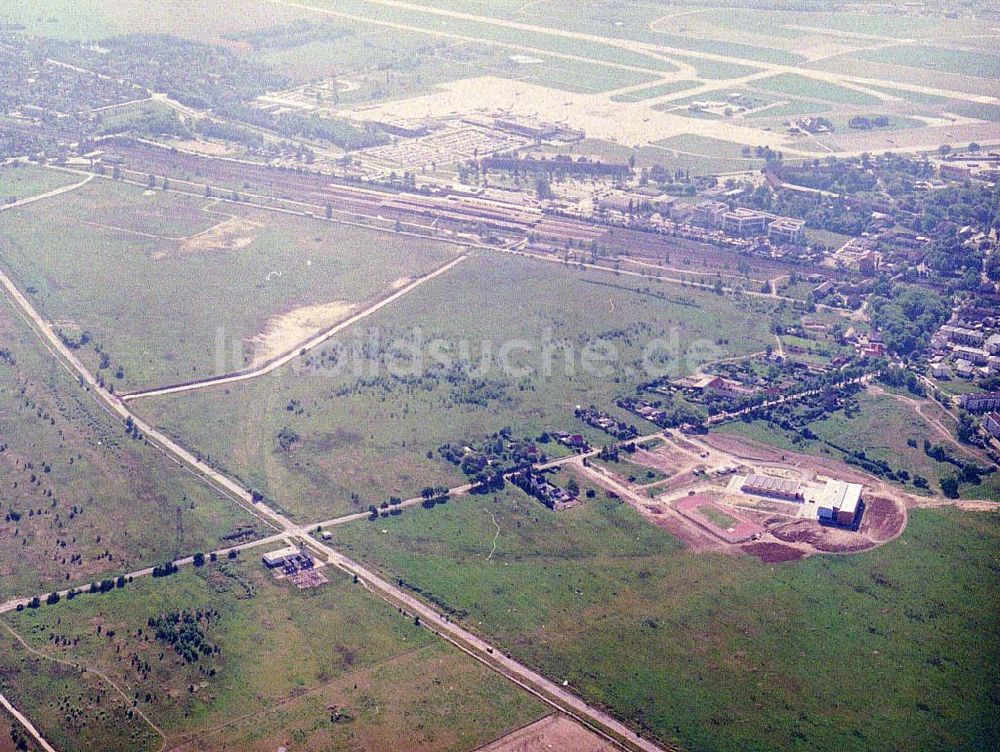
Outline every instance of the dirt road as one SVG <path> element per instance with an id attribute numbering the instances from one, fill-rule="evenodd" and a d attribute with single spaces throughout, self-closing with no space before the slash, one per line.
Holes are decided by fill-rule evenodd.
<path id="1" fill-rule="evenodd" d="M 429 281 L 445 273 L 468 257 L 463 255 L 446 263 L 430 273 L 420 277 L 386 297 L 381 299 L 332 327 L 318 334 L 305 342 L 257 369 L 186 383 L 127 393 L 120 395 L 121 399 L 129 401 L 145 397 L 159 396 L 205 389 L 255 379 L 273 372 L 321 345 L 339 333 L 370 316 Z"/>
<path id="2" fill-rule="evenodd" d="M 79 189 L 94 179 L 95 175 L 91 174 L 80 182 L 60 187 L 41 194 L 20 199 L 10 203 L 0 205 L 0 212 L 12 209 L 57 196 Z"/>
<path id="3" fill-rule="evenodd" d="M 131 412 L 124 402 L 99 385 L 88 370 L 61 341 L 52 328 L 6 275 L 0 272 L 0 284 L 48 347 L 79 380 L 82 385 L 123 421 L 130 418 L 147 439 L 213 485 L 231 499 L 278 529 L 278 535 L 302 536 L 302 542 L 328 563 L 358 578 L 366 588 L 390 603 L 420 618 L 423 625 L 488 667 L 531 692 L 551 706 L 572 716 L 585 725 L 628 749 L 644 752 L 662 752 L 660 746 L 639 736 L 606 712 L 590 706 L 569 690 L 499 651 L 480 637 L 442 617 L 433 609 L 371 570 L 353 561 L 324 543 L 302 535 L 305 526 L 298 526 L 278 511 L 253 498 L 250 491 L 210 466 Z"/>
<path id="4" fill-rule="evenodd" d="M 0 692 L 0 706 L 2 706 L 19 722 L 45 752 L 56 752 L 53 747 L 49 744 L 28 719 L 10 703 L 4 695 Z"/>

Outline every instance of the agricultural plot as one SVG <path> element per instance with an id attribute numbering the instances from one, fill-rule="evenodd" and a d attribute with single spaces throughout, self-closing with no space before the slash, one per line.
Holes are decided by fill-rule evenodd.
<path id="1" fill-rule="evenodd" d="M 72 341 L 85 361 L 118 391 L 194 379 L 246 367 L 294 348 L 312 334 L 339 321 L 362 305 L 386 294 L 407 279 L 429 272 L 455 255 L 452 246 L 258 210 L 244 206 L 97 180 L 75 192 L 58 197 L 58 204 L 42 202 L 0 214 L 0 261 L 21 289 L 32 290 L 34 304 Z"/>
<path id="2" fill-rule="evenodd" d="M 772 304 L 756 299 L 737 299 L 673 285 L 494 255 L 473 257 L 368 318 L 363 327 L 345 333 L 293 367 L 220 390 L 144 399 L 132 403 L 143 415 L 262 491 L 291 514 L 311 519 L 378 502 L 391 495 L 414 496 L 425 486 L 463 482 L 461 471 L 433 454 L 438 445 L 477 440 L 509 426 L 516 436 L 534 437 L 547 430 L 588 430 L 573 417 L 575 405 L 610 405 L 616 397 L 630 393 L 653 372 L 688 373 L 711 359 L 761 350 L 770 338 L 766 328 Z M 595 430 L 591 440 L 603 442 L 608 438 Z"/>
<path id="3" fill-rule="evenodd" d="M 0 493 L 0 600 L 88 582 L 157 563 L 163 559 L 253 539 L 266 527 L 215 492 L 139 439 L 126 435 L 125 426 L 108 416 L 91 396 L 86 394 L 5 301 L 0 308 Z"/>
<path id="4" fill-rule="evenodd" d="M 812 558 L 775 567 L 748 557 L 689 553 L 668 533 L 647 524 L 622 502 L 597 498 L 565 512 L 553 513 L 512 489 L 495 496 L 460 499 L 433 510 L 336 529 L 336 545 L 398 577 L 470 627 L 481 631 L 509 652 L 664 741 L 676 738 L 687 748 L 766 750 L 804 744 L 814 748 L 850 743 L 849 748 L 929 747 L 946 738 L 949 745 L 968 748 L 991 744 L 1000 731 L 989 709 L 988 690 L 997 679 L 997 662 L 981 646 L 984 635 L 997 635 L 1000 623 L 988 605 L 996 596 L 995 586 L 982 587 L 1000 531 L 992 516 L 920 510 L 913 513 L 904 538 L 862 555 Z M 500 529 L 494 554 L 488 558 L 495 533 L 494 518 Z M 942 631 L 941 618 L 954 626 Z"/>
<path id="5" fill-rule="evenodd" d="M 0 629 L 0 690 L 19 706 L 33 708 L 34 722 L 58 750 L 101 750 L 208 749 L 270 750 L 293 745 L 301 749 L 359 748 L 466 752 L 537 719 L 549 712 L 539 701 L 439 639 L 337 572 L 319 589 L 300 591 L 274 580 L 255 559 L 212 562 L 160 579 L 145 578 L 104 594 L 88 595 L 8 616 Z M 13 628 L 28 646 L 18 643 L 7 627 Z"/>

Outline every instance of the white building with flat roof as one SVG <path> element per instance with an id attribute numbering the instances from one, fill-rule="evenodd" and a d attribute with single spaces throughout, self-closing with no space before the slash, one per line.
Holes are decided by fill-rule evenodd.
<path id="1" fill-rule="evenodd" d="M 300 553 L 300 549 L 294 545 L 271 552 L 267 553 L 262 556 L 262 562 L 269 568 L 273 569 L 284 565 L 285 561 L 290 558 L 296 556 Z"/>
<path id="2" fill-rule="evenodd" d="M 853 525 L 861 505 L 861 496 L 863 488 L 861 485 L 837 480 L 829 480 L 813 499 L 817 506 L 817 517 L 822 522 L 830 522 L 846 526 Z"/>

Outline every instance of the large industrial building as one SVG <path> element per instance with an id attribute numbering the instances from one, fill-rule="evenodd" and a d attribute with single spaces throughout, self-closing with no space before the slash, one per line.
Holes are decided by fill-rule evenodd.
<path id="1" fill-rule="evenodd" d="M 861 501 L 862 485 L 836 480 L 829 480 L 814 500 L 817 505 L 817 516 L 820 521 L 845 526 L 853 525 L 862 507 Z"/>
<path id="2" fill-rule="evenodd" d="M 740 489 L 743 493 L 789 501 L 802 501 L 804 497 L 801 489 L 801 485 L 799 481 L 761 474 L 751 474 L 740 482 Z"/>

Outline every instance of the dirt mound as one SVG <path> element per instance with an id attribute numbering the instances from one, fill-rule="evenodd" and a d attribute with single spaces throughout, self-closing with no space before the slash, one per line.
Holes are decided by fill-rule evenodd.
<path id="1" fill-rule="evenodd" d="M 906 512 L 902 505 L 892 499 L 878 496 L 868 496 L 865 501 L 866 506 L 863 519 L 859 531 L 874 541 L 880 542 L 889 540 L 899 533 L 905 525 L 906 519 Z"/>
<path id="2" fill-rule="evenodd" d="M 821 525 L 817 522 L 808 520 L 800 520 L 770 531 L 774 536 L 780 540 L 792 543 L 806 543 L 813 547 L 816 551 L 824 553 L 843 552 L 856 552 L 872 548 L 876 545 L 872 540 L 865 536 L 854 532 Z"/>
<path id="3" fill-rule="evenodd" d="M 744 552 L 755 556 L 765 563 L 776 563 L 799 560 L 805 556 L 804 552 L 798 549 L 776 543 L 752 543 L 741 547 Z"/>
<path id="4" fill-rule="evenodd" d="M 781 527 L 776 528 L 771 531 L 774 536 L 780 540 L 787 542 L 801 542 L 814 544 L 822 538 L 822 531 L 819 524 L 805 520 L 801 520 L 793 522 Z"/>

